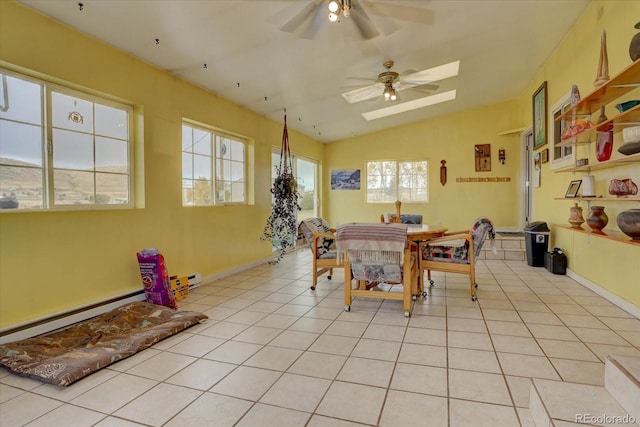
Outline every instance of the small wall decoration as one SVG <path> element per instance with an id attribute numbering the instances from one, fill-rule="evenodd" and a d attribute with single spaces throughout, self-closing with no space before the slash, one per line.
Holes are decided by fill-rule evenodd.
<path id="1" fill-rule="evenodd" d="M 580 188 L 582 181 L 580 178 L 579 180 L 575 180 L 571 181 L 565 195 L 566 198 L 574 198 L 578 197 L 578 192 Z"/>
<path id="2" fill-rule="evenodd" d="M 549 149 L 547 148 L 541 151 L 541 163 L 547 163 L 549 159 L 548 158 L 549 153 Z"/>
<path id="3" fill-rule="evenodd" d="M 533 125 L 534 145 L 534 149 L 540 148 L 547 143 L 547 80 L 536 90 L 532 98 L 533 104 Z"/>
<path id="4" fill-rule="evenodd" d="M 484 171 L 491 171 L 491 151 L 490 144 L 476 144 L 475 147 L 475 172 Z"/>
<path id="5" fill-rule="evenodd" d="M 533 182 L 534 188 L 536 188 L 540 187 L 541 183 L 541 154 L 542 153 L 539 152 L 535 153 L 533 159 L 534 167 Z"/>
<path id="6" fill-rule="evenodd" d="M 331 190 L 360 190 L 361 174 L 360 169 L 351 169 L 347 170 L 331 170 Z"/>
<path id="7" fill-rule="evenodd" d="M 445 160 L 441 160 L 440 175 L 440 181 L 441 185 L 445 185 L 447 181 L 447 173 L 446 162 Z"/>

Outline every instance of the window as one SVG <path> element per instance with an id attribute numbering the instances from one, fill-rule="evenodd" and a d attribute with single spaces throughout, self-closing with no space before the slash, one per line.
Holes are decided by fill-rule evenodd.
<path id="1" fill-rule="evenodd" d="M 556 118 L 566 111 L 571 107 L 570 98 L 570 94 L 566 94 L 561 100 L 551 107 L 549 120 L 553 125 L 553 133 L 551 136 L 551 170 L 567 166 L 571 166 L 575 164 L 575 152 L 574 147 L 570 145 L 566 146 L 555 146 L 561 142 L 561 136 L 565 130 L 566 124 L 566 120 L 556 121 Z"/>
<path id="2" fill-rule="evenodd" d="M 246 203 L 246 142 L 238 138 L 220 133 L 209 128 L 188 123 L 183 123 L 182 130 L 182 182 L 183 206 L 206 206 L 239 203 Z"/>
<path id="3" fill-rule="evenodd" d="M 0 209 L 82 209 L 132 206 L 132 148 L 132 107 L 0 69 Z"/>
<path id="4" fill-rule="evenodd" d="M 377 161 L 367 162 L 367 203 L 385 203 L 394 202 L 397 200 L 411 202 L 428 202 L 428 161 L 424 160 L 420 161 Z"/>

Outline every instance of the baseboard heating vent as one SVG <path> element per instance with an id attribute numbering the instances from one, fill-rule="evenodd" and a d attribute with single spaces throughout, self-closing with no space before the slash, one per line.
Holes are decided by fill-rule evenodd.
<path id="1" fill-rule="evenodd" d="M 107 312 L 128 303 L 136 301 L 145 301 L 145 295 L 143 289 L 101 301 L 57 314 L 30 321 L 1 330 L 0 331 L 0 344 L 16 341 L 40 335 L 60 329 Z"/>
<path id="2" fill-rule="evenodd" d="M 200 286 L 202 282 L 202 278 L 201 273 L 197 272 L 191 274 L 187 276 L 189 288 L 190 290 L 196 288 Z"/>

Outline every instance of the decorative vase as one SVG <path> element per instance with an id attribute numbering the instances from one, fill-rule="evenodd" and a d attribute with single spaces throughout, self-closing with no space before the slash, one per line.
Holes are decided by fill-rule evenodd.
<path id="1" fill-rule="evenodd" d="M 585 221 L 582 214 L 583 211 L 581 207 L 580 208 L 576 202 L 575 206 L 571 207 L 570 210 L 570 216 L 568 220 L 568 221 L 571 225 L 572 228 L 581 229 L 582 229 L 581 224 L 583 224 Z"/>
<path id="2" fill-rule="evenodd" d="M 640 33 L 637 33 L 632 39 L 630 44 L 629 51 L 630 56 L 633 61 L 636 61 L 639 57 L 640 59 Z M 633 28 L 640 29 L 640 22 L 638 22 Z"/>
<path id="3" fill-rule="evenodd" d="M 635 241 L 640 241 L 640 209 L 629 209 L 631 210 L 624 211 L 618 214 L 616 221 L 618 226 L 622 232 L 630 237 Z"/>
<path id="4" fill-rule="evenodd" d="M 616 179 L 610 180 L 609 190 L 609 194 L 614 195 L 620 197 L 631 195 L 636 195 L 638 190 L 637 185 L 629 178 L 620 180 Z"/>
<path id="5" fill-rule="evenodd" d="M 608 223 L 608 217 L 604 210 L 604 206 L 591 206 L 591 210 L 586 220 L 587 223 L 594 233 L 602 233 L 601 229 L 605 228 Z"/>
<path id="6" fill-rule="evenodd" d="M 598 130 L 596 137 L 596 157 L 598 161 L 605 161 L 610 159 L 612 153 L 613 145 L 613 126 L 609 125 Z M 603 123 L 608 120 L 604 112 L 605 108 L 603 105 L 600 109 L 600 115 L 597 119 L 597 124 Z"/>
<path id="7" fill-rule="evenodd" d="M 594 84 L 595 87 L 600 87 L 609 80 L 608 67 L 608 59 L 606 43 L 606 32 L 607 31 L 603 30 L 601 38 L 601 47 L 599 60 L 597 74 Z"/>

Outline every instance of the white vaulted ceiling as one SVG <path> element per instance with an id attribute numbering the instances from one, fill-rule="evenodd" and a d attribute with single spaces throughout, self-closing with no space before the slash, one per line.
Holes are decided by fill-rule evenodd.
<path id="1" fill-rule="evenodd" d="M 590 0 L 359 0 L 380 35 L 367 40 L 362 38 L 353 19 L 342 16 L 337 23 L 328 22 L 323 12 L 313 16 L 316 30 L 312 38 L 303 25 L 291 33 L 280 29 L 317 0 L 19 0 L 25 5 L 256 112 L 281 123 L 286 108 L 289 127 L 325 143 L 518 97 L 585 9 Z M 411 101 L 421 105 L 416 99 L 455 91 L 455 99 L 372 120 L 365 119 L 362 114 L 393 105 L 380 97 L 350 104 L 341 93 L 375 83 L 387 60 L 394 60 L 393 70 L 401 76 L 460 60 L 459 75 L 437 81 L 437 89 L 428 91 L 411 89 L 399 91 L 397 104 Z M 405 13 L 417 7 L 425 13 Z M 388 8 L 397 5 L 397 12 Z"/>

